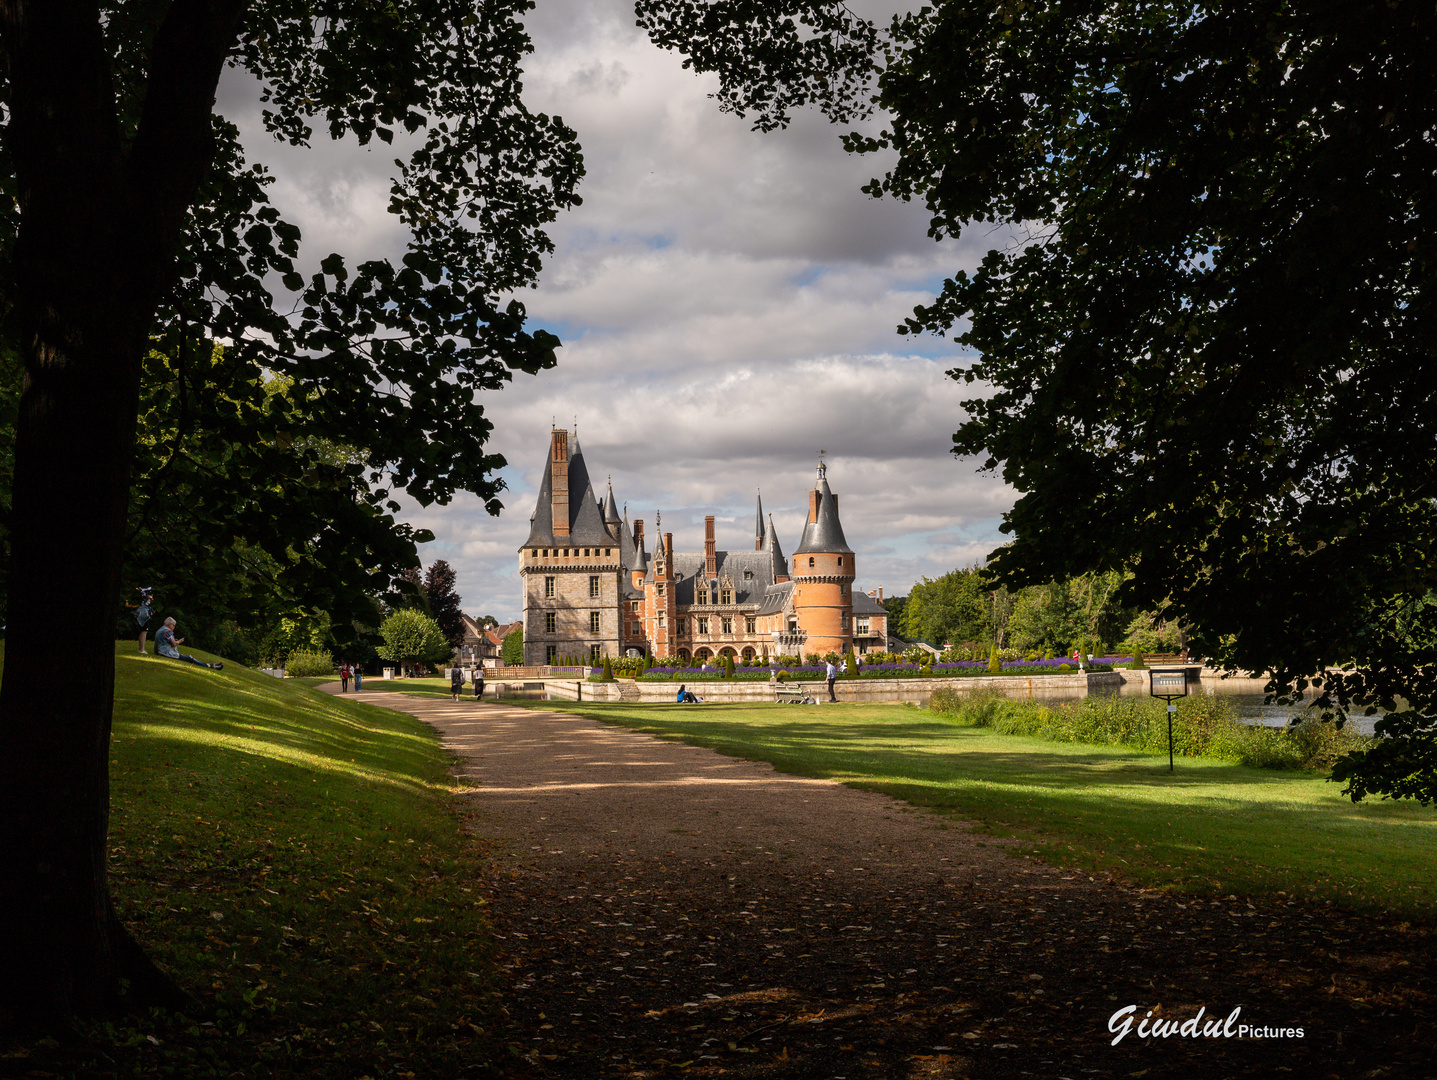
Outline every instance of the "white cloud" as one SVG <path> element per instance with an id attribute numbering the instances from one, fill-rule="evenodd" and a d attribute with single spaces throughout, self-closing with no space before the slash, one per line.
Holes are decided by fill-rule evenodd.
<path id="1" fill-rule="evenodd" d="M 537 47 L 526 68 L 526 99 L 533 109 L 559 115 L 577 130 L 585 155 L 584 204 L 550 227 L 556 246 L 537 289 L 522 295 L 534 323 L 564 338 L 558 369 L 516 381 L 484 403 L 496 426 L 493 447 L 508 456 L 506 510 L 495 520 L 469 495 L 445 507 L 406 506 L 406 519 L 437 534 L 420 555 L 452 562 L 467 611 L 506 619 L 520 613 L 517 548 L 526 535 L 552 421 L 577 428 L 595 482 L 612 473 L 616 496 L 652 530 L 656 510 L 682 550 L 701 548 L 703 515 L 716 514 L 720 547 L 750 546 L 755 489 L 761 487 L 787 551 L 796 546 L 819 449 L 826 450 L 848 540 L 858 553 L 859 585 L 901 595 L 916 578 L 980 560 L 1001 540 L 996 527 L 1013 496 L 999 481 L 948 453 L 969 388 L 944 376 L 957 359 L 945 342 L 900 338 L 893 328 L 951 272 L 976 265 L 992 239 L 934 244 L 926 235 L 928 215 L 920 205 L 870 199 L 858 189 L 887 162 L 843 153 L 836 128 L 810 114 L 785 131 L 761 136 L 706 97 L 716 83 L 682 69 L 680 57 L 659 51 L 634 27 L 631 4 L 543 0 L 527 20 Z M 310 259 L 336 248 L 361 257 L 398 253 L 405 237 L 385 216 L 390 150 L 367 153 L 352 145 L 288 152 L 247 127 L 247 145 L 276 170 L 275 202 L 303 227 Z M 251 89 L 231 80 L 226 91 L 238 104 Z"/>

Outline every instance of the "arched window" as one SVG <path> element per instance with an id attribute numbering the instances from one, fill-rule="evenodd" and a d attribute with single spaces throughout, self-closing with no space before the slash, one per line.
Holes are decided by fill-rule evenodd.
<path id="1" fill-rule="evenodd" d="M 815 558 L 810 555 L 808 562 L 809 567 L 815 567 Z"/>

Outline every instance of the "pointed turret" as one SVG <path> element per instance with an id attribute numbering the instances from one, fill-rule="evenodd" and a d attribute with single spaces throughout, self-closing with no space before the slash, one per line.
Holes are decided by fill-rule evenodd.
<path id="1" fill-rule="evenodd" d="M 755 535 L 755 550 L 762 550 L 765 536 L 764 517 L 761 499 L 761 490 L 757 496 L 757 505 Z"/>
<path id="2" fill-rule="evenodd" d="M 607 487 L 607 493 L 603 507 L 605 523 L 609 526 L 611 531 L 617 533 L 616 526 L 622 525 L 622 519 L 620 519 L 610 477 Z"/>
<path id="3" fill-rule="evenodd" d="M 809 519 L 795 554 L 828 553 L 852 554 L 852 549 L 847 546 L 839 518 L 837 496 L 832 493 L 826 479 L 826 465 L 821 462 L 819 466 L 816 486 L 810 493 L 810 504 Z"/>
<path id="4" fill-rule="evenodd" d="M 762 543 L 761 550 L 770 554 L 773 568 L 773 580 L 777 583 L 789 580 L 788 564 L 780 546 L 771 514 L 770 513 Z"/>

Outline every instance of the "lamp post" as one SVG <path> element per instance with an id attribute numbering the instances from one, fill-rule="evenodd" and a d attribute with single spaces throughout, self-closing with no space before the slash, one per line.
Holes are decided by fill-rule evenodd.
<path id="1" fill-rule="evenodd" d="M 1171 668 L 1163 669 L 1155 668 L 1150 670 L 1150 696 L 1163 699 L 1167 702 L 1170 772 L 1174 772 L 1173 755 L 1173 718 L 1176 711 L 1175 698 L 1188 696 L 1186 668 Z"/>

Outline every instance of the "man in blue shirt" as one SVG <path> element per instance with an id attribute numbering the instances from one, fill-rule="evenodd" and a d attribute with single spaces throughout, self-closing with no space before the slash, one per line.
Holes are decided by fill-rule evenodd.
<path id="1" fill-rule="evenodd" d="M 830 702 L 836 702 L 836 697 L 834 692 L 835 682 L 837 675 L 837 670 L 835 664 L 831 661 L 826 664 L 825 676 L 829 695 Z"/>
<path id="2" fill-rule="evenodd" d="M 223 667 L 222 663 L 209 664 L 199 660 L 193 656 L 179 653 L 177 646 L 183 643 L 184 639 L 175 637 L 174 632 L 176 621 L 173 617 L 168 617 L 160 630 L 156 633 L 155 642 L 156 654 L 162 656 L 175 659 L 179 659 L 214 670 L 219 670 Z"/>

